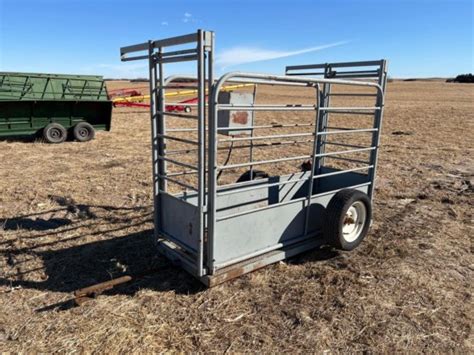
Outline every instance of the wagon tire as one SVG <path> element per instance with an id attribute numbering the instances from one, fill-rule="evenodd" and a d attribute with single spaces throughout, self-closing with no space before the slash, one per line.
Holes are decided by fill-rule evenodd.
<path id="1" fill-rule="evenodd" d="M 46 142 L 54 144 L 58 144 L 64 142 L 67 138 L 67 131 L 61 124 L 57 123 L 50 123 L 44 128 L 42 133 L 43 137 Z"/>
<path id="2" fill-rule="evenodd" d="M 86 122 L 80 122 L 74 126 L 73 131 L 73 135 L 74 139 L 80 142 L 86 142 L 91 140 L 94 139 L 95 135 L 95 130 L 92 125 Z"/>
<path id="3" fill-rule="evenodd" d="M 360 244 L 367 234 L 370 226 L 372 211 L 371 201 L 367 194 L 357 190 L 346 189 L 338 192 L 331 199 L 327 207 L 327 219 L 324 228 L 325 235 L 331 245 L 338 249 L 348 251 L 355 249 Z"/>

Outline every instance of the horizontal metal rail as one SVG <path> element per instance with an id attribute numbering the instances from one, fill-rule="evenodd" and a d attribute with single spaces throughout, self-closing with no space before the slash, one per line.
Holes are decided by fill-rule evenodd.
<path id="1" fill-rule="evenodd" d="M 185 163 L 169 158 L 161 156 L 158 156 L 157 159 L 166 161 L 171 163 L 177 165 L 191 169 L 195 170 L 197 171 L 198 169 L 199 168 L 192 165 Z"/>
<path id="2" fill-rule="evenodd" d="M 269 160 L 260 161 L 256 161 L 244 163 L 235 164 L 222 166 L 217 166 L 217 170 L 222 170 L 236 168 L 248 166 L 270 164 L 280 162 L 295 160 L 299 160 L 308 159 L 312 156 L 310 155 L 305 155 L 303 156 L 299 156 L 282 158 Z"/>
<path id="3" fill-rule="evenodd" d="M 377 94 L 373 93 L 329 93 L 326 95 L 331 96 L 353 96 L 370 97 L 377 97 Z"/>
<path id="4" fill-rule="evenodd" d="M 366 146 L 350 144 L 343 143 L 337 142 L 325 141 L 320 144 L 325 145 L 331 145 L 347 147 L 356 148 L 366 148 Z"/>
<path id="5" fill-rule="evenodd" d="M 305 144 L 313 142 L 312 138 L 311 140 L 301 140 L 289 141 L 269 142 L 243 145 L 233 146 L 232 149 L 246 149 L 251 147 L 256 148 L 265 148 L 278 146 L 285 145 L 290 145 Z M 189 149 L 167 150 L 166 153 L 168 155 L 175 155 L 191 153 L 196 152 L 198 149 L 191 148 Z M 230 148 L 230 146 L 221 146 L 216 148 L 217 150 L 224 151 L 228 151 Z"/>
<path id="6" fill-rule="evenodd" d="M 286 73 L 286 75 L 293 76 L 311 75 L 325 75 L 325 73 L 323 72 L 298 72 L 294 73 Z"/>
<path id="7" fill-rule="evenodd" d="M 160 58 L 157 56 L 155 56 L 155 62 L 164 64 L 167 63 L 173 63 L 190 61 L 194 61 L 198 59 L 198 56 L 196 55 L 184 55 L 182 56 L 168 57 L 164 58 Z"/>
<path id="8" fill-rule="evenodd" d="M 354 70 L 350 71 L 347 70 L 339 72 L 340 71 L 335 71 L 336 75 L 341 74 L 346 75 L 346 74 L 350 75 L 355 74 L 376 74 L 378 77 L 379 73 L 379 70 L 375 69 L 376 70 Z"/>
<path id="9" fill-rule="evenodd" d="M 339 160 L 346 161 L 354 163 L 366 164 L 369 162 L 362 160 L 349 158 L 345 157 L 333 156 L 328 156 L 330 157 L 326 157 L 326 158 Z"/>
<path id="10" fill-rule="evenodd" d="M 180 55 L 187 54 L 197 54 L 197 49 L 195 48 L 191 48 L 193 49 L 189 49 L 173 51 L 161 53 L 161 57 L 167 57 Z"/>
<path id="11" fill-rule="evenodd" d="M 308 69 L 323 69 L 327 67 L 333 68 L 348 67 L 353 67 L 376 66 L 380 66 L 384 60 L 375 60 L 373 61 L 367 61 L 349 62 L 331 63 L 315 64 L 303 65 L 287 66 L 286 69 L 287 71 L 291 70 Z"/>
<path id="12" fill-rule="evenodd" d="M 198 189 L 195 187 L 172 178 L 168 175 L 158 175 L 159 178 L 165 179 L 171 182 L 194 191 L 198 192 Z"/>
<path id="13" fill-rule="evenodd" d="M 312 123 L 297 123 L 295 124 L 279 124 L 261 125 L 242 127 L 222 127 L 217 129 L 218 131 L 225 130 L 223 131 L 242 130 L 262 129 L 281 128 L 285 128 L 306 127 L 310 127 L 315 125 Z"/>
<path id="14" fill-rule="evenodd" d="M 356 111 L 354 112 L 363 111 L 373 111 L 380 110 L 380 107 L 320 107 L 320 110 L 332 112 L 343 111 Z"/>
<path id="15" fill-rule="evenodd" d="M 344 75 L 344 73 L 338 73 L 337 71 L 334 77 L 334 78 L 351 79 L 370 78 L 374 78 L 374 79 L 378 78 L 378 75 L 372 74 L 348 74 Z"/>
<path id="16" fill-rule="evenodd" d="M 222 104 L 218 104 L 217 107 L 218 110 L 227 111 L 237 110 L 256 111 L 312 111 L 316 110 L 316 105 L 293 105 L 295 106 L 287 105 L 242 105 Z"/>
<path id="17" fill-rule="evenodd" d="M 359 133 L 370 132 L 374 132 L 378 130 L 377 128 L 357 129 L 343 129 L 339 128 L 325 127 L 329 129 L 331 128 L 334 129 L 339 129 L 335 131 L 328 131 L 318 132 L 317 135 L 320 136 L 324 135 L 341 134 Z"/>
<path id="18" fill-rule="evenodd" d="M 157 137 L 165 139 L 173 140 L 178 141 L 184 143 L 195 145 L 199 145 L 199 142 L 183 138 L 172 136 L 171 136 L 164 134 L 156 134 Z"/>
<path id="19" fill-rule="evenodd" d="M 178 113 L 165 111 L 157 111 L 156 113 L 159 115 L 163 115 L 187 119 L 198 120 L 198 117 L 194 115 L 190 115 Z"/>
<path id="20" fill-rule="evenodd" d="M 276 135 L 261 136 L 245 137 L 230 138 L 226 139 L 218 140 L 218 143 L 230 142 L 243 141 L 253 141 L 257 140 L 274 139 L 284 138 L 297 137 L 314 136 L 314 133 L 310 132 L 312 133 L 296 133 L 292 134 Z"/>
<path id="21" fill-rule="evenodd" d="M 139 55 L 141 56 L 127 57 L 122 57 L 121 60 L 122 61 L 124 62 L 131 61 L 147 59 L 150 57 L 147 55 Z"/>
<path id="22" fill-rule="evenodd" d="M 315 154 L 318 157 L 324 157 L 342 154 L 347 154 L 360 152 L 373 150 L 377 148 L 375 147 L 365 147 L 367 148 L 362 148 L 349 150 L 332 152 Z"/>
<path id="23" fill-rule="evenodd" d="M 178 172 L 174 173 L 167 173 L 167 175 L 165 176 L 171 177 L 187 175 L 194 175 L 198 173 L 198 172 L 193 170 L 191 171 L 187 170 L 189 171 Z"/>
<path id="24" fill-rule="evenodd" d="M 179 45 L 190 43 L 198 41 L 198 37 L 197 33 L 192 33 L 186 35 L 168 38 L 167 39 L 157 40 L 151 42 L 153 48 L 157 48 L 164 47 Z M 137 52 L 145 51 L 149 49 L 149 42 L 146 42 L 138 44 L 122 47 L 120 50 L 122 60 L 127 59 L 126 54 Z M 148 58 L 148 55 L 145 57 Z"/>
<path id="25" fill-rule="evenodd" d="M 276 207 L 306 201 L 309 197 L 305 196 L 300 198 L 282 202 L 273 204 L 266 206 L 258 208 L 240 212 L 219 217 L 216 218 L 217 221 L 220 221 L 240 216 Z M 338 189 L 320 193 L 312 195 L 311 199 L 319 197 L 336 193 L 344 188 L 340 188 L 342 189 Z M 370 185 L 372 183 L 370 182 L 344 187 L 345 188 L 352 188 L 354 189 Z"/>
<path id="26" fill-rule="evenodd" d="M 215 193 L 219 196 L 223 196 L 243 192 L 262 189 L 276 186 L 280 186 L 292 183 L 295 183 L 308 181 L 312 178 L 310 177 L 306 177 L 298 179 L 292 179 L 285 181 L 273 183 L 262 183 L 261 185 L 241 188 L 235 188 L 231 190 L 220 192 Z M 335 175 L 364 170 L 367 170 L 373 168 L 373 165 L 368 165 L 366 166 L 360 167 L 338 171 L 327 173 L 322 174 L 314 175 L 313 179 L 317 179 Z M 227 187 L 230 185 L 226 185 L 227 189 L 232 187 Z"/>
<path id="27" fill-rule="evenodd" d="M 219 131 L 231 131 L 236 130 L 240 131 L 244 130 L 261 129 L 282 128 L 305 127 L 310 127 L 315 125 L 313 123 L 303 124 L 297 123 L 295 124 L 281 124 L 259 125 L 254 126 L 236 127 L 220 127 L 216 129 Z M 176 129 L 168 129 L 167 132 L 193 132 L 198 130 L 195 128 L 180 128 Z M 186 106 L 186 104 L 179 104 L 176 106 Z M 167 103 L 167 105 L 173 105 L 168 103 Z M 208 128 L 205 129 L 208 131 Z"/>
<path id="28" fill-rule="evenodd" d="M 291 84 L 298 83 L 303 85 L 301 86 L 314 87 L 318 84 L 329 84 L 350 86 L 373 87 L 377 89 L 383 96 L 383 90 L 381 86 L 374 82 L 367 82 L 351 80 L 332 79 L 324 78 L 314 78 L 294 77 L 273 75 L 239 72 L 231 72 L 224 75 L 217 81 L 216 86 L 215 94 L 218 94 L 223 84 L 228 81 L 233 81 L 252 83 L 258 83 L 258 80 L 262 80 L 274 85 L 287 86 L 291 86 Z"/>
<path id="29" fill-rule="evenodd" d="M 378 78 L 379 74 L 377 73 L 367 73 L 362 71 L 360 72 L 345 72 L 347 71 L 342 72 L 338 72 L 331 72 L 335 74 L 329 77 L 334 79 L 341 78 L 352 78 L 356 79 L 363 78 Z M 295 73 L 287 73 L 287 75 L 294 76 L 298 76 L 319 75 L 325 75 L 325 73 L 315 72 L 297 72 Z"/>
<path id="30" fill-rule="evenodd" d="M 375 112 L 365 111 L 354 111 L 346 110 L 348 111 L 342 110 L 327 110 L 327 112 L 331 112 L 334 114 L 341 114 L 360 115 L 367 115 L 372 116 L 376 113 Z"/>

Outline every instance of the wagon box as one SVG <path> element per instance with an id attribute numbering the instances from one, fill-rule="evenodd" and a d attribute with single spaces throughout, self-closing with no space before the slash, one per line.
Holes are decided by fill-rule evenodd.
<path id="1" fill-rule="evenodd" d="M 93 138 L 96 130 L 110 130 L 111 125 L 112 103 L 108 97 L 103 77 L 90 75 L 74 75 L 0 72 L 0 137 L 9 137 L 42 134 L 46 141 L 50 143 L 62 143 L 69 135 L 77 140 L 84 142 Z"/>

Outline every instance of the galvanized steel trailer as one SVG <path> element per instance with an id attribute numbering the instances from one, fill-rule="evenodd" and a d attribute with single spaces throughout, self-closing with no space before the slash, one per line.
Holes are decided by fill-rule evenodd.
<path id="1" fill-rule="evenodd" d="M 69 136 L 80 141 L 87 141 L 93 138 L 95 130 L 110 130 L 112 109 L 112 103 L 108 98 L 104 80 L 102 76 L 24 73 L 0 72 L 0 137 L 7 137 L 29 135 L 41 133 L 47 142 L 54 143 L 62 143 Z"/>
<path id="2" fill-rule="evenodd" d="M 121 61 L 148 60 L 150 80 L 155 236 L 159 250 L 207 285 L 212 286 L 327 243 L 344 250 L 354 249 L 365 236 L 371 222 L 371 202 L 373 195 L 387 74 L 386 60 L 286 67 L 286 76 L 233 72 L 222 75 L 217 81 L 214 77 L 214 32 L 200 30 L 192 34 L 148 42 L 121 48 Z M 165 91 L 174 83 L 190 77 L 171 76 L 165 79 L 165 65 L 186 61 L 197 62 L 195 84 L 198 91 L 198 102 L 192 113 L 166 112 Z M 315 100 L 310 103 L 261 104 L 241 97 L 233 103 L 221 90 L 225 83 L 247 83 L 288 88 L 288 93 L 310 89 Z M 257 159 L 254 150 L 261 146 L 272 148 L 307 144 L 307 153 Z M 257 124 L 259 112 L 273 112 L 275 119 L 305 113 L 311 116 L 310 122 Z M 238 163 L 229 164 L 228 158 L 223 162 L 219 154 L 232 148 L 249 149 L 249 155 L 240 156 Z M 276 165 L 286 167 L 294 165 L 294 171 L 280 175 L 262 173 L 255 167 Z M 237 181 L 219 185 L 221 173 L 237 172 L 248 169 Z M 349 115 L 346 127 L 332 125 L 335 116 Z M 348 137 L 366 136 L 365 144 L 353 144 Z M 349 98 L 349 105 L 331 105 L 335 98 Z M 370 104 L 362 106 L 356 102 L 360 98 L 371 100 Z M 368 118 L 368 126 L 360 126 L 359 116 Z M 296 133 L 274 133 L 293 128 L 297 129 Z M 366 154 L 366 159 L 354 158 L 353 154 Z M 171 149 L 173 144 L 184 145 L 184 149 Z M 341 137 L 347 142 L 335 141 L 333 137 Z M 268 129 L 270 134 L 257 134 Z M 191 122 L 192 126 L 184 126 L 183 122 Z M 182 191 L 171 193 L 178 188 Z"/>

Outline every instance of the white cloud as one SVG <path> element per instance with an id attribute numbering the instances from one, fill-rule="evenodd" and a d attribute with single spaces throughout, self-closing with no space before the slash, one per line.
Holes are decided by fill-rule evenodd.
<path id="1" fill-rule="evenodd" d="M 162 21 L 161 24 L 163 26 L 167 26 L 170 24 L 166 21 Z"/>
<path id="2" fill-rule="evenodd" d="M 201 21 L 195 18 L 191 13 L 187 12 L 185 12 L 182 19 L 182 22 L 187 23 L 194 23 L 201 22 Z"/>
<path id="3" fill-rule="evenodd" d="M 187 12 L 185 12 L 184 15 L 184 17 L 182 21 L 185 23 L 186 23 L 192 20 L 192 14 Z"/>
<path id="4" fill-rule="evenodd" d="M 255 47 L 246 47 L 244 46 L 231 48 L 223 51 L 217 55 L 216 63 L 222 67 L 227 67 L 247 63 L 270 60 L 314 52 L 338 46 L 348 43 L 348 41 L 342 41 L 333 43 L 314 47 L 291 51 L 272 50 Z"/>

